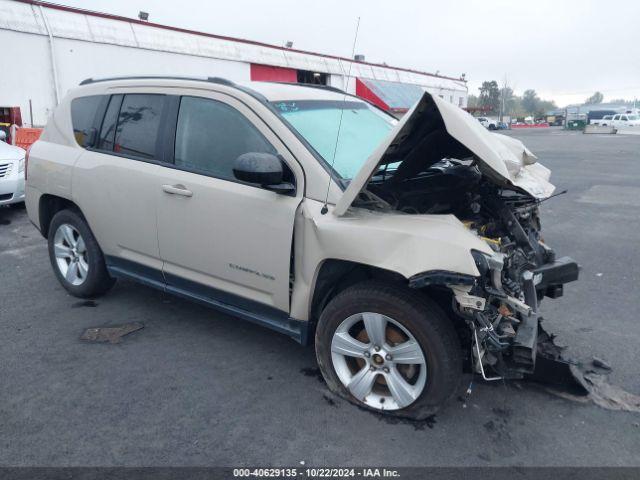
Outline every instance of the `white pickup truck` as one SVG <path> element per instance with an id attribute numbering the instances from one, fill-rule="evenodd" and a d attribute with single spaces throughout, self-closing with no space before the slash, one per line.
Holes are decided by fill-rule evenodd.
<path id="1" fill-rule="evenodd" d="M 608 125 L 612 126 L 617 129 L 621 127 L 640 127 L 640 116 L 636 114 L 630 114 L 626 113 L 624 114 L 618 114 L 613 116 L 611 120 L 603 125 Z"/>

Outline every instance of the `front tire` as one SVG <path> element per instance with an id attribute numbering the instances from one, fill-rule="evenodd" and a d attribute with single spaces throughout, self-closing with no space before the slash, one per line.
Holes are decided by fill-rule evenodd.
<path id="1" fill-rule="evenodd" d="M 55 214 L 50 224 L 48 234 L 48 247 L 51 264 L 58 280 L 61 284 L 71 295 L 82 298 L 95 297 L 103 294 L 113 286 L 116 280 L 109 276 L 101 249 L 82 215 L 74 210 L 63 210 Z"/>
<path id="2" fill-rule="evenodd" d="M 459 342 L 451 322 L 436 304 L 419 293 L 405 287 L 376 282 L 364 282 L 348 288 L 332 299 L 322 313 L 317 327 L 315 342 L 318 365 L 330 390 L 357 405 L 371 410 L 419 420 L 435 413 L 458 392 L 462 377 L 462 356 Z"/>

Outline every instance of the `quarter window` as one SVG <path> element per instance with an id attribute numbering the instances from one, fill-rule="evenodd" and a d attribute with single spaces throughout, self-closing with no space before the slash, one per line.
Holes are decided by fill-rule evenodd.
<path id="1" fill-rule="evenodd" d="M 220 178 L 234 180 L 233 164 L 237 157 L 247 152 L 255 152 L 276 154 L 276 150 L 259 132 L 251 122 L 238 111 L 223 103 L 214 100 L 184 96 L 181 100 L 177 124 L 175 144 L 175 165 L 191 170 Z"/>
<path id="2" fill-rule="evenodd" d="M 156 157 L 156 146 L 164 100 L 164 96 L 155 94 L 128 94 L 124 96 L 118 119 L 115 136 L 114 152 L 130 155 L 141 158 L 152 159 Z"/>
<path id="3" fill-rule="evenodd" d="M 85 142 L 93 126 L 98 107 L 103 96 L 97 95 L 75 98 L 71 103 L 71 114 L 74 136 L 77 142 L 81 146 L 85 146 Z"/>

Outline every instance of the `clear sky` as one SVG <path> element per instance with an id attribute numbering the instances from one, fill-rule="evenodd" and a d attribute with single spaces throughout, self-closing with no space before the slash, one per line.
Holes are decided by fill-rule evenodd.
<path id="1" fill-rule="evenodd" d="M 294 41 L 294 48 L 350 57 L 357 17 L 361 20 L 356 52 L 366 55 L 366 60 L 454 76 L 466 73 L 471 93 L 476 94 L 482 81 L 495 79 L 501 84 L 506 75 L 509 85 L 518 93 L 533 87 L 543 99 L 554 99 L 560 106 L 582 101 L 599 89 L 607 100 L 617 98 L 640 99 L 640 0 L 451 0 L 447 1 L 419 0 L 326 0 L 319 1 L 265 0 L 199 1 L 195 0 L 57 0 L 58 3 L 136 18 L 139 10 L 148 11 L 153 22 L 282 45 L 287 40 Z"/>

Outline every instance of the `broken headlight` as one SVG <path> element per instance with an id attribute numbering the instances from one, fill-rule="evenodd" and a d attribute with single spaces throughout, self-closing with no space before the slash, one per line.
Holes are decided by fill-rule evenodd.
<path id="1" fill-rule="evenodd" d="M 504 264 L 504 259 L 505 255 L 503 253 L 495 252 L 492 254 L 488 254 L 473 249 L 471 252 L 481 277 L 483 286 L 487 292 L 493 294 L 504 295 L 502 288 L 502 271 Z"/>

